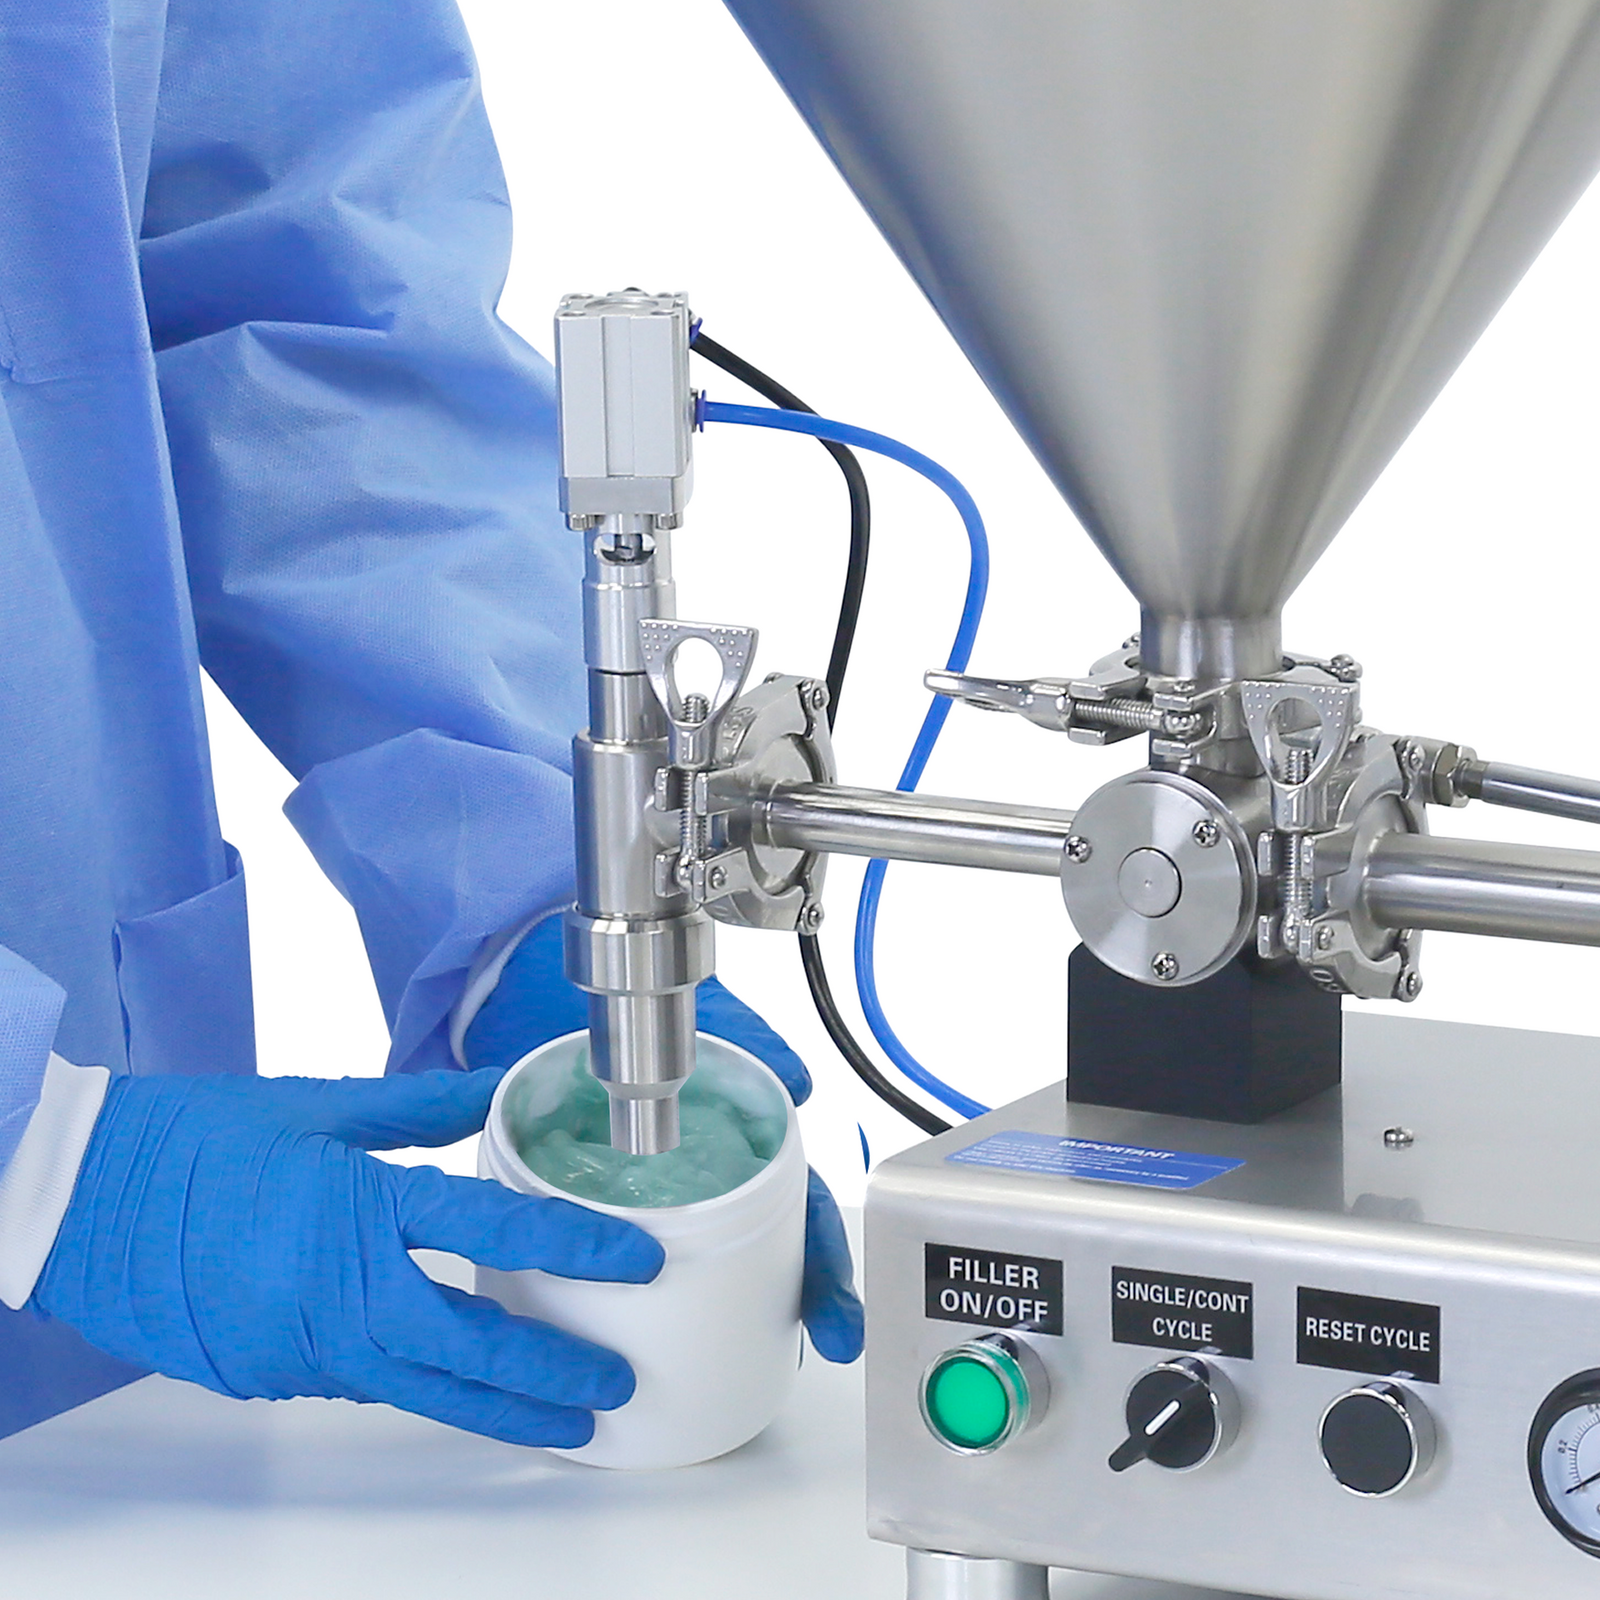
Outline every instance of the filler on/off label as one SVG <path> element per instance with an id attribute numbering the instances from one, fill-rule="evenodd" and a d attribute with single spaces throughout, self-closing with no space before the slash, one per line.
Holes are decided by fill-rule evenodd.
<path id="1" fill-rule="evenodd" d="M 1063 1266 L 1059 1260 L 932 1243 L 925 1244 L 925 1314 L 929 1319 L 1061 1335 L 1063 1322 Z"/>

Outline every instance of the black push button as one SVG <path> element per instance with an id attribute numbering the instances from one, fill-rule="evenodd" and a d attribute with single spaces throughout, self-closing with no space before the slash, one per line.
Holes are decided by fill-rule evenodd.
<path id="1" fill-rule="evenodd" d="M 1420 1400 L 1398 1384 L 1378 1382 L 1346 1392 L 1331 1403 L 1322 1416 L 1319 1431 L 1320 1452 L 1332 1475 L 1348 1492 L 1373 1499 L 1394 1494 L 1426 1470 L 1433 1456 L 1434 1432 L 1431 1418 Z"/>

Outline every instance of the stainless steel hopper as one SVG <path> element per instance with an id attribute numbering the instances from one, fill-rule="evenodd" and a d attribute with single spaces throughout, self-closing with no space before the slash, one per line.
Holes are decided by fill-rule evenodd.
<path id="1" fill-rule="evenodd" d="M 1360 500 L 1600 165 L 1600 8 L 1586 0 L 727 0 L 731 10 L 1142 608 L 1145 666 L 1168 675 L 1219 680 L 1279 670 L 1281 606 Z"/>

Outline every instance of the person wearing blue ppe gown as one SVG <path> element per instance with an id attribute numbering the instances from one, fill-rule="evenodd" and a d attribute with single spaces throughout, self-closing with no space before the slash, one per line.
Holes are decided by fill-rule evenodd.
<path id="1" fill-rule="evenodd" d="M 0 0 L 0 947 L 0 1431 L 10 1431 L 151 1369 L 237 1396 L 333 1395 L 385 1402 L 520 1444 L 577 1445 L 633 1385 L 620 1356 L 426 1280 L 407 1250 L 443 1248 L 493 1266 L 642 1282 L 661 1270 L 661 1249 L 641 1230 L 578 1206 L 375 1159 L 370 1150 L 452 1142 L 477 1129 L 508 1061 L 584 1021 L 583 999 L 561 979 L 555 913 L 572 893 L 569 740 L 583 719 L 579 545 L 557 514 L 551 374 L 494 314 L 510 247 L 508 203 L 461 20 L 443 0 Z M 392 1034 L 387 1077 L 328 1081 L 254 1076 L 243 868 L 218 829 L 198 682 L 201 663 L 299 783 L 287 811 L 320 864 L 356 909 Z M 862 1325 L 836 1209 L 813 1183 L 803 1310 L 816 1347 L 832 1360 L 859 1353 Z M 703 986 L 700 1022 L 767 1059 L 799 1101 L 810 1083 L 788 1047 L 724 990 Z"/>

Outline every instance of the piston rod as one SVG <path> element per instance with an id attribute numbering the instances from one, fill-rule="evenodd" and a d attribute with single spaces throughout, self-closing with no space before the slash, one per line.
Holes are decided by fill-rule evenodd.
<path id="1" fill-rule="evenodd" d="M 1393 833 L 1380 840 L 1367 859 L 1363 892 L 1368 912 L 1381 926 L 1600 946 L 1600 853 L 1565 849 Z"/>
<path id="2" fill-rule="evenodd" d="M 1055 876 L 1060 873 L 1064 844 L 1072 832 L 1073 812 L 819 784 L 786 787 L 754 804 L 752 822 L 757 841 L 781 848 Z"/>

